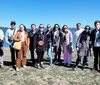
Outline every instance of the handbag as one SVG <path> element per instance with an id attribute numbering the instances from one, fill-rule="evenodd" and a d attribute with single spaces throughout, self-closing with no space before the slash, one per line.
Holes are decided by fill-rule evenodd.
<path id="1" fill-rule="evenodd" d="M 38 42 L 39 46 L 43 46 L 44 44 L 45 43 L 41 40 Z"/>
<path id="2" fill-rule="evenodd" d="M 21 41 L 17 42 L 15 41 L 12 46 L 14 49 L 19 50 L 21 49 Z"/>

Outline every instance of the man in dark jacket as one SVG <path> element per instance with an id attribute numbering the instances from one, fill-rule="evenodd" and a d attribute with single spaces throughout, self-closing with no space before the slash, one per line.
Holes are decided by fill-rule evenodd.
<path id="1" fill-rule="evenodd" d="M 34 66 L 36 61 L 35 59 L 34 52 L 34 51 L 36 48 L 36 26 L 37 25 L 33 24 L 31 26 L 31 31 L 29 32 L 30 42 L 30 47 L 31 59 Z"/>
<path id="2" fill-rule="evenodd" d="M 90 39 L 90 43 L 93 47 L 94 57 L 94 69 L 98 71 L 98 64 L 99 66 L 99 71 L 100 69 L 100 21 L 96 21 L 94 22 L 95 28 L 91 33 Z M 99 63 L 98 61 L 99 58 Z"/>

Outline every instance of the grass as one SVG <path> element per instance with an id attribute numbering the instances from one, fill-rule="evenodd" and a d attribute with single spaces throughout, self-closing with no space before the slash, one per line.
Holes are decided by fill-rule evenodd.
<path id="1" fill-rule="evenodd" d="M 10 65 L 6 66 L 6 64 L 3 69 L 0 69 L 0 85 L 100 85 L 100 73 L 95 71 L 92 71 L 89 69 L 93 67 L 93 56 L 91 57 L 89 57 L 89 66 L 88 68 L 83 70 L 79 68 L 78 67 L 75 71 L 71 68 L 69 68 L 62 66 L 55 66 L 57 65 L 50 66 L 47 64 L 45 64 L 45 68 L 43 69 L 38 70 L 38 69 L 31 66 L 28 66 L 26 69 L 22 68 L 21 69 L 19 72 L 17 72 L 13 69 L 12 69 Z M 4 60 L 9 62 L 11 61 L 10 56 L 9 50 L 8 48 L 4 48 L 4 52 L 5 52 L 4 56 Z M 75 63 L 76 59 L 76 52 L 74 52 L 73 55 L 73 60 Z M 30 55 L 28 51 L 27 58 L 30 59 Z M 46 54 L 45 56 L 45 60 L 47 58 Z M 46 60 L 45 63 L 47 63 Z"/>

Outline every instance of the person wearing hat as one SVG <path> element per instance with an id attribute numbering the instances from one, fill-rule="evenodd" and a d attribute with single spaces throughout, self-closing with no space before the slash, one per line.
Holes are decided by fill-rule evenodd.
<path id="1" fill-rule="evenodd" d="M 10 26 L 11 24 L 11 28 L 7 29 L 5 36 L 6 43 L 9 45 L 11 54 L 12 67 L 16 66 L 15 65 L 15 55 L 16 51 L 12 46 L 14 39 L 14 37 L 16 33 L 18 30 L 16 27 L 16 22 L 15 21 L 11 21 Z"/>
<path id="2" fill-rule="evenodd" d="M 84 57 L 83 62 L 83 70 L 86 63 L 86 60 L 89 55 L 90 47 L 89 43 L 90 41 L 90 26 L 86 25 L 88 26 L 85 26 L 85 30 L 79 35 L 76 45 L 77 50 L 79 58 L 79 59 L 76 63 L 76 67 L 77 67 L 81 59 L 81 57 Z"/>

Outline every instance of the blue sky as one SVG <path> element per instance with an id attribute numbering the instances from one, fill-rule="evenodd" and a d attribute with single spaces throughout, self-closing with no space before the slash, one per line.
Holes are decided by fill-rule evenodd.
<path id="1" fill-rule="evenodd" d="M 67 25 L 70 27 L 75 27 L 76 23 L 80 22 L 81 23 L 83 27 L 88 24 L 89 25 L 92 27 L 94 26 L 93 24 L 95 20 L 100 20 L 100 0 L 0 0 L 0 26 L 10 27 L 10 23 L 12 20 L 16 21 L 17 25 L 17 27 L 21 24 L 25 24 L 25 25 L 28 29 L 32 23 L 36 24 L 37 26 L 42 23 L 46 27 L 47 24 L 51 24 L 52 26 L 56 23 L 58 23 L 62 28 L 62 25 L 66 24 Z"/>

